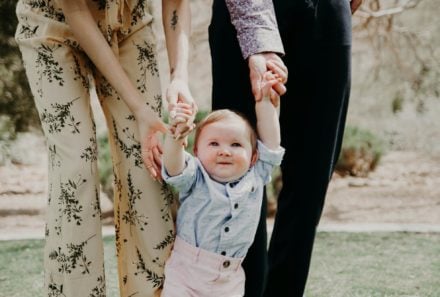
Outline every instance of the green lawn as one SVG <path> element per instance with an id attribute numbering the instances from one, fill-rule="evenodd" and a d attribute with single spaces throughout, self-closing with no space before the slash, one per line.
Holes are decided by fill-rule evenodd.
<path id="1" fill-rule="evenodd" d="M 306 296 L 313 297 L 440 297 L 440 234 L 396 233 L 330 233 L 320 232 L 317 237 Z M 43 242 L 39 240 L 26 240 L 22 241 L 6 241 L 0 242 L 0 297 L 35 297 L 42 296 L 42 261 L 41 257 Z M 114 237 L 105 237 L 105 251 L 108 297 L 118 297 L 114 241 Z"/>

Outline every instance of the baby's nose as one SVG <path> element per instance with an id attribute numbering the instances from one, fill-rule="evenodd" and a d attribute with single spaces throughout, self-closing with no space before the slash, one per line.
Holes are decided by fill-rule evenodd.
<path id="1" fill-rule="evenodd" d="M 218 151 L 219 155 L 226 156 L 232 155 L 231 154 L 230 150 L 227 149 L 227 148 L 222 148 Z"/>

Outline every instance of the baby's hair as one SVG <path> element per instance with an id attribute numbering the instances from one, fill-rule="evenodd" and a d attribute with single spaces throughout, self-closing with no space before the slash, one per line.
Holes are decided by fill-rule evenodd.
<path id="1" fill-rule="evenodd" d="M 249 131 L 250 140 L 252 147 L 252 151 L 255 152 L 257 147 L 257 135 L 255 131 L 246 117 L 239 113 L 228 109 L 222 109 L 211 112 L 202 120 L 197 124 L 195 135 L 194 144 L 196 148 L 199 136 L 204 127 L 212 123 L 220 121 L 226 119 L 238 119 L 243 121 Z"/>

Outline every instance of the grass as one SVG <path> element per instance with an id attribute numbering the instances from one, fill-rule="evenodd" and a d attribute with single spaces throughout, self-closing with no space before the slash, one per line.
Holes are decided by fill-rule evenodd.
<path id="1" fill-rule="evenodd" d="M 440 297 L 440 234 L 394 233 L 318 233 L 306 296 L 311 297 L 398 297 Z"/>
<path id="2" fill-rule="evenodd" d="M 42 253 L 44 242 L 41 240 L 21 240 L 19 241 L 0 241 L 0 297 L 36 297 L 43 296 L 43 264 Z M 104 237 L 104 243 L 105 265 L 108 297 L 117 297 L 119 291 L 117 277 L 114 237 Z"/>
<path id="3" fill-rule="evenodd" d="M 322 232 L 317 235 L 306 295 L 308 297 L 440 297 L 440 234 L 396 233 L 328 233 Z M 0 297 L 27 297 L 42 296 L 42 255 L 43 242 L 40 240 L 0 241 Z M 105 254 L 108 297 L 117 297 L 118 293 L 114 241 L 114 237 L 105 237 Z"/>

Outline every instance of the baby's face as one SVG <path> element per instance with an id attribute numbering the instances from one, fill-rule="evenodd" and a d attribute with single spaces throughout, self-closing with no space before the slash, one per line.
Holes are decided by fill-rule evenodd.
<path id="1" fill-rule="evenodd" d="M 195 152 L 208 174 L 215 180 L 221 182 L 228 182 L 236 180 L 245 174 L 255 160 L 256 154 L 252 154 L 252 146 L 250 140 L 250 133 L 242 119 L 234 119 L 228 118 L 209 124 L 203 128 L 200 133 Z"/>

